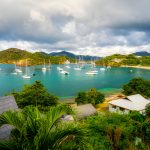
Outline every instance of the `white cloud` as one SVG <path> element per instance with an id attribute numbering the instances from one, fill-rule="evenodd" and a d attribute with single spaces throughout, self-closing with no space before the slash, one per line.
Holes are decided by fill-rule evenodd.
<path id="1" fill-rule="evenodd" d="M 150 0 L 128 0 L 124 1 L 116 0 L 57 0 L 43 0 L 45 1 L 37 0 L 6 0 L 0 2 L 0 49 L 3 49 L 11 47 L 16 47 L 24 49 L 28 49 L 32 51 L 39 49 L 47 51 L 62 50 L 66 50 L 82 54 L 98 55 L 100 56 L 109 55 L 115 53 L 131 53 L 136 51 L 145 50 L 150 52 L 150 8 L 149 10 Z"/>

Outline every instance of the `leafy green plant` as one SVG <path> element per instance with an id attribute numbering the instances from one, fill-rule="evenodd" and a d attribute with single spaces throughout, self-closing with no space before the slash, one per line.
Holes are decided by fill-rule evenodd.
<path id="1" fill-rule="evenodd" d="M 1 140 L 0 143 L 0 149 L 7 150 L 34 150 L 32 149 L 39 150 L 54 150 L 64 148 L 68 146 L 69 145 L 71 150 L 75 147 L 74 146 L 77 148 L 82 145 L 80 145 L 80 144 L 84 145 L 82 139 L 82 138 L 84 134 L 83 130 L 75 123 L 66 122 L 62 122 L 61 119 L 62 115 L 70 113 L 72 113 L 72 109 L 69 106 L 65 105 L 57 105 L 59 106 L 51 107 L 50 110 L 46 113 L 44 114 L 40 113 L 37 107 L 26 107 L 25 109 L 18 111 L 9 111 L 4 113 L 0 115 L 0 127 L 3 125 L 7 124 L 13 126 L 9 140 Z"/>
<path id="2" fill-rule="evenodd" d="M 23 107 L 30 105 L 37 106 L 41 109 L 46 109 L 46 107 L 52 106 L 58 104 L 58 97 L 55 96 L 47 92 L 47 91 L 41 83 L 40 81 L 36 81 L 34 84 L 30 85 L 25 85 L 22 91 L 20 92 L 13 92 L 13 94 L 19 107 L 21 108 L 25 108 Z"/>
<path id="3" fill-rule="evenodd" d="M 90 89 L 89 91 L 85 92 L 79 92 L 75 100 L 77 103 L 78 104 L 85 104 L 90 103 L 94 105 L 101 103 L 104 101 L 104 94 L 103 94 L 100 92 L 99 92 L 94 88 Z"/>

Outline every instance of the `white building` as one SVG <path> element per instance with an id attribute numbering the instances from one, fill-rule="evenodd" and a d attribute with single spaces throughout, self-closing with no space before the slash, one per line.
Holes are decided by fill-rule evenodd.
<path id="1" fill-rule="evenodd" d="M 128 96 L 126 98 L 122 99 L 114 100 L 109 102 L 109 111 L 112 112 L 126 113 L 126 114 L 130 111 L 131 111 L 135 110 L 141 112 L 139 113 L 143 113 L 145 112 L 145 108 L 148 103 L 150 103 L 150 101 L 139 94 L 134 95 Z"/>

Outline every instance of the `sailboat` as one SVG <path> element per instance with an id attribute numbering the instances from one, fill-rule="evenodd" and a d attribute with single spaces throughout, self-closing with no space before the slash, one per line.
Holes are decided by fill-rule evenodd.
<path id="1" fill-rule="evenodd" d="M 18 73 L 22 73 L 22 70 L 18 68 L 17 67 L 15 63 L 15 72 Z"/>
<path id="2" fill-rule="evenodd" d="M 56 70 L 63 71 L 63 68 L 62 68 L 58 66 L 57 68 L 58 69 Z M 60 61 L 59 64 L 60 66 Z"/>
<path id="3" fill-rule="evenodd" d="M 69 75 L 69 72 L 68 72 L 64 70 L 60 71 L 60 73 L 65 75 Z"/>
<path id="4" fill-rule="evenodd" d="M 88 75 L 97 75 L 98 73 L 98 72 L 95 68 L 95 60 L 93 60 L 93 62 L 91 57 L 91 61 L 92 69 L 94 69 L 85 73 Z"/>
<path id="5" fill-rule="evenodd" d="M 28 71 L 27 64 L 27 59 L 26 61 L 26 71 L 25 75 L 21 76 L 25 79 L 30 79 L 32 77 L 28 75 Z"/>
<path id="6" fill-rule="evenodd" d="M 44 73 L 47 69 L 45 66 L 45 59 L 44 61 L 44 67 L 43 65 L 42 70 Z"/>
<path id="7" fill-rule="evenodd" d="M 80 71 L 81 69 L 81 68 L 78 63 L 77 61 L 76 61 L 78 65 L 78 67 L 75 67 L 74 70 Z M 80 58 L 79 59 L 80 61 Z"/>
<path id="8" fill-rule="evenodd" d="M 47 69 L 50 70 L 51 68 L 51 63 L 49 59 L 49 65 Z"/>

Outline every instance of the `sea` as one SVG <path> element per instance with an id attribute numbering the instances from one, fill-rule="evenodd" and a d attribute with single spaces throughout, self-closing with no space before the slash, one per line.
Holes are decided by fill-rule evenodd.
<path id="1" fill-rule="evenodd" d="M 32 78 L 28 79 L 24 79 L 23 76 L 26 72 L 26 67 L 17 67 L 17 69 L 21 69 L 23 73 L 15 73 L 15 65 L 11 64 L 0 64 L 0 96 L 3 96 L 11 93 L 14 91 L 20 91 L 22 90 L 24 85 L 28 84 L 32 84 L 36 81 L 41 81 L 41 82 L 49 92 L 59 97 L 61 98 L 59 99 L 71 98 L 76 96 L 78 92 L 82 91 L 86 91 L 90 89 L 91 88 L 96 88 L 97 90 L 107 94 L 108 93 L 112 93 L 119 92 L 122 90 L 122 86 L 127 83 L 132 79 L 136 77 L 142 77 L 142 78 L 150 80 L 150 70 L 135 68 L 114 67 L 110 68 L 104 68 L 99 66 L 94 68 L 93 69 L 91 65 L 84 65 L 82 70 L 76 70 L 73 68 L 79 67 L 75 64 L 65 65 L 51 65 L 51 69 L 45 70 L 47 71 L 42 71 L 42 69 L 43 65 L 33 66 L 27 67 L 28 75 Z M 57 68 L 57 67 L 61 67 L 62 68 L 69 73 L 68 75 L 62 74 Z M 97 75 L 87 75 L 86 73 L 91 70 L 95 70 L 97 71 Z M 69 66 L 68 68 L 65 66 Z"/>

